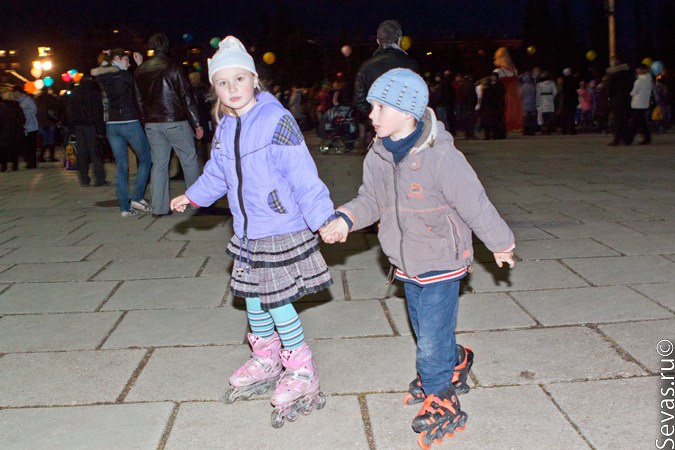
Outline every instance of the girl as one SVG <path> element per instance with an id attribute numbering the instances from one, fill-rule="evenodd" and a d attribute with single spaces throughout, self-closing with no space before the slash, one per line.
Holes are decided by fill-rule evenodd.
<path id="1" fill-rule="evenodd" d="M 201 176 L 185 193 L 171 201 L 171 208 L 183 213 L 187 205 L 208 206 L 226 194 L 233 215 L 235 233 L 226 252 L 235 259 L 231 285 L 234 295 L 245 298 L 250 329 L 248 336 L 253 352 L 251 358 L 229 378 L 231 388 L 224 399 L 227 403 L 267 391 L 274 384 L 272 426 L 281 427 L 287 417 L 292 422 L 300 412 L 309 413 L 313 407 L 322 408 L 326 400 L 319 390 L 319 377 L 310 350 L 304 340 L 303 328 L 292 303 L 303 296 L 324 289 L 332 284 L 330 273 L 319 251 L 319 239 L 314 233 L 336 213 L 327 188 L 320 179 L 297 123 L 272 94 L 262 91 L 253 60 L 237 38 L 229 36 L 219 43 L 219 49 L 209 61 L 209 78 L 216 96 L 214 116 L 219 123 L 214 137 L 212 155 Z"/>

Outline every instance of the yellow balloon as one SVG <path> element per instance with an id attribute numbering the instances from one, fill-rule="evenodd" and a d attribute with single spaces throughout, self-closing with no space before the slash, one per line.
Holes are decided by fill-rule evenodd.
<path id="1" fill-rule="evenodd" d="M 402 36 L 400 44 L 401 50 L 402 48 L 405 52 L 406 51 L 411 47 L 412 43 L 411 38 L 408 36 Z"/>
<path id="2" fill-rule="evenodd" d="M 653 60 L 651 58 L 647 57 L 642 60 L 642 64 L 646 65 L 647 67 L 651 67 Z"/>
<path id="3" fill-rule="evenodd" d="M 266 52 L 263 56 L 263 60 L 266 64 L 271 65 L 276 61 L 276 57 L 274 53 L 272 52 Z"/>
<path id="4" fill-rule="evenodd" d="M 528 48 L 527 46 L 527 51 L 528 55 L 532 56 L 533 55 L 536 53 L 536 47 L 534 46 L 529 46 Z"/>
<path id="5" fill-rule="evenodd" d="M 586 52 L 586 59 L 589 61 L 593 61 L 597 56 L 596 52 L 594 50 L 590 50 Z"/>

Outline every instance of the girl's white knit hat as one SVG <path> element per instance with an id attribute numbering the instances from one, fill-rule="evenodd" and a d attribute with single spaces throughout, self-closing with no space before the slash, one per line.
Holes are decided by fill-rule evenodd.
<path id="1" fill-rule="evenodd" d="M 248 53 L 242 43 L 235 36 L 228 36 L 219 42 L 219 48 L 212 58 L 208 59 L 208 72 L 209 80 L 213 85 L 213 77 L 216 72 L 224 68 L 233 67 L 239 67 L 247 70 L 257 75 L 253 58 Z"/>

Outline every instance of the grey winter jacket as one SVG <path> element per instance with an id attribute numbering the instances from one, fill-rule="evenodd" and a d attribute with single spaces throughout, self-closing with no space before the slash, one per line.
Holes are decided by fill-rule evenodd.
<path id="1" fill-rule="evenodd" d="M 514 248 L 514 235 L 488 198 L 474 171 L 461 152 L 455 148 L 452 135 L 439 126 L 432 110 L 427 107 L 422 134 L 409 154 L 396 166 L 392 154 L 386 150 L 380 140 L 376 140 L 364 161 L 363 183 L 359 189 L 357 197 L 338 209 L 348 215 L 353 222 L 352 231 L 367 227 L 379 219 L 381 224 L 378 236 L 383 250 L 390 262 L 411 277 L 432 271 L 461 269 L 470 265 L 473 259 L 472 230 L 492 252 L 508 251 Z"/>

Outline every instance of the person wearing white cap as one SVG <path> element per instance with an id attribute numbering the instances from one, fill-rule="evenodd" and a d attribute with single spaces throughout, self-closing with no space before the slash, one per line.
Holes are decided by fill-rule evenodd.
<path id="1" fill-rule="evenodd" d="M 253 58 L 237 38 L 229 36 L 220 42 L 218 51 L 209 61 L 208 75 L 216 96 L 214 118 L 218 123 L 214 137 L 212 153 L 202 175 L 185 193 L 171 200 L 171 208 L 181 212 L 189 205 L 209 206 L 226 194 L 233 217 L 234 233 L 226 252 L 235 259 L 230 288 L 235 296 L 245 298 L 250 328 L 248 338 L 253 350 L 253 356 L 230 376 L 230 387 L 226 394 L 227 403 L 275 388 L 271 401 L 274 408 L 272 426 L 281 427 L 286 419 L 293 422 L 300 412 L 309 413 L 313 407 L 320 408 L 325 404 L 312 354 L 305 340 L 302 324 L 292 303 L 305 295 L 325 289 L 333 283 L 330 272 L 319 250 L 319 239 L 314 233 L 331 218 L 336 217 L 326 184 L 321 181 L 298 124 L 273 95 L 262 89 Z"/>

